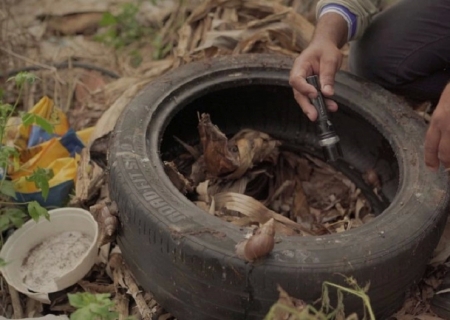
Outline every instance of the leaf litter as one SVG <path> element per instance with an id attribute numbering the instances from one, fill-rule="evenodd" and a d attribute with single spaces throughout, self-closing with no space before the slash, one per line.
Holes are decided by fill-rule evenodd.
<path id="1" fill-rule="evenodd" d="M 369 202 L 351 180 L 322 160 L 305 153 L 294 153 L 283 148 L 283 142 L 273 138 L 266 133 L 249 129 L 243 129 L 229 138 L 211 121 L 209 114 L 200 114 L 198 128 L 200 144 L 191 146 L 177 138 L 176 140 L 187 150 L 169 162 L 165 162 L 166 168 L 170 168 L 169 177 L 176 187 L 199 207 L 208 213 L 237 226 L 254 229 L 255 234 L 274 234 L 289 236 L 299 235 L 303 236 L 320 235 L 343 232 L 367 223 L 375 217 Z M 371 175 L 374 180 L 377 174 L 373 171 Z M 272 231 L 267 231 L 269 220 Z"/>

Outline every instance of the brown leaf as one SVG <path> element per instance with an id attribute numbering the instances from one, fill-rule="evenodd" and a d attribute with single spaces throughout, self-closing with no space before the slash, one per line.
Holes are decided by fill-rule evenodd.
<path id="1" fill-rule="evenodd" d="M 91 71 L 87 72 L 85 71 L 77 83 L 75 89 L 75 98 L 78 103 L 83 104 L 88 100 L 92 93 L 104 87 L 106 83 L 102 76 L 99 72 L 95 71 Z"/>
<path id="2" fill-rule="evenodd" d="M 103 169 L 98 166 L 95 162 L 90 160 L 90 153 L 88 148 L 84 148 L 81 152 L 81 156 L 79 162 L 77 170 L 77 182 L 75 186 L 75 195 L 72 199 L 70 203 L 73 204 L 85 203 L 87 201 L 97 193 L 104 183 L 105 174 Z"/>
<path id="3" fill-rule="evenodd" d="M 229 145 L 233 147 L 236 146 L 238 150 L 238 168 L 226 177 L 232 179 L 240 178 L 242 176 L 251 168 L 256 164 L 265 161 L 269 161 L 274 162 L 278 155 L 278 147 L 281 143 L 277 140 L 273 139 L 267 134 L 257 131 L 249 129 L 244 129 L 239 132 L 230 139 Z"/>
<path id="4" fill-rule="evenodd" d="M 310 178 L 312 171 L 313 167 L 309 164 L 308 160 L 296 154 L 291 152 L 284 151 L 280 153 L 282 157 L 292 168 L 296 169 L 295 170 L 298 178 L 302 181 L 308 181 Z"/>
<path id="5" fill-rule="evenodd" d="M 332 171 L 327 169 L 323 170 L 319 170 L 319 168 L 315 168 L 309 181 L 304 181 L 302 184 L 310 205 L 319 209 L 324 209 L 343 199 L 348 199 L 349 189 L 347 185 L 342 180 L 338 175 Z M 329 196 L 333 194 L 334 200 Z"/>
<path id="6" fill-rule="evenodd" d="M 102 18 L 103 14 L 102 12 L 82 12 L 78 13 L 74 13 L 62 16 L 50 16 L 46 18 L 47 24 L 47 30 L 59 34 L 67 35 L 84 34 L 93 34 L 98 29 L 99 23 Z"/>
<path id="7" fill-rule="evenodd" d="M 277 288 L 279 292 L 279 298 L 275 305 L 275 309 L 273 315 L 273 319 L 282 319 L 291 320 L 294 316 L 284 308 L 278 306 L 288 307 L 290 309 L 295 309 L 299 312 L 302 312 L 307 305 L 304 301 L 290 296 L 286 291 L 282 289 L 282 288 L 279 284 Z"/>
<path id="8" fill-rule="evenodd" d="M 209 114 L 202 114 L 199 120 L 198 130 L 203 149 L 205 165 L 207 173 L 214 177 L 218 177 L 235 171 L 238 167 L 238 156 L 237 149 L 229 147 L 228 140 L 224 134 L 220 131 L 218 127 L 212 124 Z"/>
<path id="9" fill-rule="evenodd" d="M 193 183 L 194 186 L 196 186 L 203 181 L 205 181 L 206 177 L 206 166 L 205 159 L 203 155 L 201 155 L 193 164 L 191 168 L 191 172 L 189 176 L 189 178 Z"/>
<path id="10" fill-rule="evenodd" d="M 310 226 L 313 222 L 313 217 L 311 214 L 306 195 L 305 194 L 300 179 L 297 179 L 295 185 L 294 200 L 291 220 L 298 221 L 300 220 L 303 223 Z"/>
<path id="11" fill-rule="evenodd" d="M 269 209 L 261 203 L 253 198 L 242 194 L 234 193 L 228 192 L 230 193 L 223 193 L 215 195 L 214 199 L 215 199 L 217 209 L 224 208 L 228 210 L 237 211 L 244 215 L 251 217 L 255 222 L 264 223 L 272 218 L 276 221 L 294 230 L 300 231 L 305 234 L 309 235 L 313 234 L 312 232 L 301 225 Z"/>

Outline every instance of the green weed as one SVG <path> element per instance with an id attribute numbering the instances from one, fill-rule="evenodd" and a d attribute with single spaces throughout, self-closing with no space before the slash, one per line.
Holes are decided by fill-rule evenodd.
<path id="1" fill-rule="evenodd" d="M 364 311 L 363 319 L 375 320 L 375 316 L 372 309 L 369 296 L 367 294 L 369 286 L 360 287 L 354 278 L 344 278 L 350 287 L 346 287 L 325 281 L 322 286 L 321 308 L 317 309 L 313 306 L 309 304 L 304 304 L 295 306 L 290 297 L 279 287 L 280 298 L 271 308 L 265 318 L 265 320 L 276 320 L 280 319 L 299 320 L 336 320 L 340 319 L 344 320 L 357 320 L 358 318 L 356 314 L 345 315 L 344 308 L 344 293 L 352 294 L 358 297 L 362 300 Z M 336 288 L 337 298 L 337 303 L 336 307 L 332 307 L 329 295 L 329 288 Z"/>
<path id="2" fill-rule="evenodd" d="M 69 302 L 72 306 L 78 309 L 70 315 L 70 320 L 114 320 L 118 319 L 119 314 L 114 310 L 115 304 L 110 298 L 110 294 L 93 294 L 85 292 L 84 293 L 68 294 Z M 134 320 L 134 317 L 127 317 L 126 320 Z"/>
<path id="3" fill-rule="evenodd" d="M 7 179 L 8 168 L 12 167 L 16 170 L 20 168 L 19 159 L 19 152 L 15 147 L 0 145 L 0 249 L 3 242 L 2 233 L 12 227 L 20 228 L 29 216 L 37 222 L 41 217 L 49 218 L 48 211 L 40 205 L 37 201 L 33 201 L 24 203 L 16 202 L 16 195 L 12 181 Z M 25 83 L 32 83 L 37 80 L 36 76 L 27 72 L 22 72 L 11 78 L 7 81 L 13 81 L 19 92 L 14 105 L 3 103 L 0 99 L 0 143 L 2 142 L 6 132 L 8 120 L 13 116 L 20 101 Z M 38 168 L 26 179 L 35 183 L 37 188 L 41 190 L 44 199 L 48 198 L 49 186 L 48 182 L 53 176 L 53 172 L 42 168 Z M 27 113 L 21 113 L 22 123 L 26 126 L 35 124 L 40 126 L 49 133 L 53 133 L 53 125 L 40 116 Z M 6 261 L 0 260 L 0 267 L 4 265 Z"/>

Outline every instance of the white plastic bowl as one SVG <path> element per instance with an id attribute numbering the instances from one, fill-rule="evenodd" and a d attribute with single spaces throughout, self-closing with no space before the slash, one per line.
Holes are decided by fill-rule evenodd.
<path id="1" fill-rule="evenodd" d="M 83 209 L 68 207 L 50 210 L 50 221 L 42 218 L 37 222 L 30 220 L 17 230 L 7 240 L 0 252 L 0 258 L 4 259 L 8 264 L 0 269 L 4 277 L 7 282 L 18 291 L 23 293 L 32 298 L 45 303 L 50 303 L 48 293 L 62 290 L 74 284 L 85 276 L 96 262 L 98 251 L 97 243 L 98 235 L 98 225 L 90 212 Z M 73 267 L 65 273 L 54 279 L 50 290 L 43 292 L 38 292 L 30 291 L 24 283 L 21 274 L 21 267 L 30 250 L 45 240 L 67 231 L 76 231 L 84 233 L 92 238 L 92 242 L 88 248 Z"/>

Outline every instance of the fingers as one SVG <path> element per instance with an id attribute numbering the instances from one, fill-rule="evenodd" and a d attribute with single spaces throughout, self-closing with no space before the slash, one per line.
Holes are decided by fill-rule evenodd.
<path id="1" fill-rule="evenodd" d="M 315 108 L 310 102 L 309 98 L 301 93 L 295 89 L 294 90 L 294 97 L 297 102 L 300 106 L 302 110 L 311 121 L 315 121 L 317 118 L 317 112 Z"/>
<path id="2" fill-rule="evenodd" d="M 306 82 L 306 77 L 314 74 L 314 69 L 310 62 L 307 61 L 307 59 L 303 59 L 300 55 L 295 61 L 292 69 L 290 77 L 289 82 L 293 89 L 298 92 L 298 94 L 309 97 L 314 98 L 317 96 L 317 90 L 311 85 Z"/>
<path id="3" fill-rule="evenodd" d="M 306 78 L 314 73 L 313 67 L 306 57 L 306 60 L 300 55 L 295 61 L 291 73 L 290 77 L 289 82 L 293 89 L 295 99 L 300 106 L 302 110 L 307 116 L 311 121 L 315 121 L 317 117 L 317 112 L 314 106 L 310 102 L 309 98 L 313 98 L 317 97 L 317 90 L 311 85 L 307 83 Z"/>
<path id="4" fill-rule="evenodd" d="M 445 131 L 441 133 L 441 137 L 439 142 L 438 153 L 438 158 L 441 163 L 446 169 L 450 169 L 450 132 Z"/>
<path id="5" fill-rule="evenodd" d="M 338 55 L 332 55 L 329 57 L 324 57 L 320 64 L 320 77 L 321 89 L 322 93 L 326 96 L 332 96 L 334 93 L 334 87 L 335 77 L 336 73 L 340 66 L 340 59 Z"/>
<path id="6" fill-rule="evenodd" d="M 338 104 L 334 101 L 330 99 L 325 99 L 325 102 L 327 106 L 327 109 L 332 112 L 334 112 L 338 110 Z"/>
<path id="7" fill-rule="evenodd" d="M 439 167 L 439 159 L 438 154 L 440 143 L 441 137 L 441 133 L 439 129 L 435 126 L 431 124 L 426 134 L 424 150 L 425 156 L 425 163 L 432 171 L 437 171 Z"/>
<path id="8" fill-rule="evenodd" d="M 295 61 L 291 73 L 289 81 L 290 84 L 293 88 L 295 99 L 303 111 L 311 121 L 315 121 L 317 118 L 317 112 L 314 106 L 311 104 L 310 99 L 317 97 L 317 90 L 311 85 L 306 82 L 306 77 L 318 72 L 313 71 L 318 68 L 314 66 L 314 64 L 310 58 L 303 56 L 299 56 Z M 329 99 L 325 100 L 328 110 L 335 112 L 338 108 L 337 103 Z M 333 94 L 335 90 L 327 90 Z M 322 91 L 324 95 L 328 95 L 327 93 Z M 334 73 L 333 75 L 333 84 L 334 82 Z"/>

